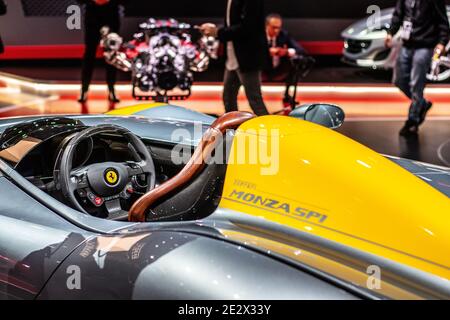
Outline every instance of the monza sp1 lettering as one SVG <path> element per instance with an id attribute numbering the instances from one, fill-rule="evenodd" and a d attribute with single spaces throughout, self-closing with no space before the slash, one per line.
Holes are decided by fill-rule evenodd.
<path id="1" fill-rule="evenodd" d="M 320 223 L 324 223 L 328 217 L 328 216 L 305 208 L 299 207 L 290 203 L 280 201 L 275 199 L 262 196 L 254 193 L 241 191 L 233 190 L 229 196 L 233 200 L 250 205 L 254 206 L 259 207 L 265 210 L 269 210 L 272 212 L 278 212 L 284 214 L 289 214 L 296 218 L 299 218 L 317 222 Z"/>

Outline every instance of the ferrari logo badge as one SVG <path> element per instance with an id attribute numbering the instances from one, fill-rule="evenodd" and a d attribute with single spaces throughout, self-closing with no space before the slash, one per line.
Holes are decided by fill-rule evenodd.
<path id="1" fill-rule="evenodd" d="M 112 169 L 109 169 L 105 171 L 105 173 L 104 177 L 107 184 L 111 185 L 115 185 L 118 181 L 118 174 L 116 170 Z"/>

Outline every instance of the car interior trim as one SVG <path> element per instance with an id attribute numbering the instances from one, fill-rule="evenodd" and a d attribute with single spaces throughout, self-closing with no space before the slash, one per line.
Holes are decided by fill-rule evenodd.
<path id="1" fill-rule="evenodd" d="M 1 159 L 0 160 L 0 170 L 19 187 L 23 191 L 60 216 L 64 218 L 76 226 L 87 231 L 100 234 L 107 234 L 116 232 L 122 229 L 128 228 L 134 225 L 134 223 L 130 223 L 110 221 L 106 223 L 101 219 L 79 212 L 63 204 L 38 188 L 24 178 Z"/>
<path id="2" fill-rule="evenodd" d="M 204 135 L 200 143 L 197 147 L 191 159 L 182 170 L 176 176 L 150 191 L 134 203 L 129 212 L 129 221 L 134 222 L 145 222 L 147 218 L 147 211 L 154 203 L 170 194 L 172 192 L 179 189 L 185 185 L 201 172 L 206 165 L 207 159 L 219 142 L 218 136 L 222 136 L 230 129 L 236 129 L 243 123 L 255 117 L 253 114 L 245 112 L 231 112 L 217 119 L 211 126 Z"/>

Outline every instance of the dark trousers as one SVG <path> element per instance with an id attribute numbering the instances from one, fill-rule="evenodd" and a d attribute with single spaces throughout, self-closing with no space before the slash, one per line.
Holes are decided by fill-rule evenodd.
<path id="1" fill-rule="evenodd" d="M 82 70 L 82 89 L 84 92 L 88 92 L 92 78 L 96 60 L 96 54 L 99 43 L 101 38 L 100 31 L 103 26 L 108 25 L 113 32 L 118 32 L 120 26 L 118 22 L 107 24 L 87 23 L 85 29 L 85 45 L 86 47 L 83 59 Z M 114 86 L 116 82 L 117 69 L 113 65 L 106 64 L 106 79 L 109 91 L 114 93 Z"/>
<path id="2" fill-rule="evenodd" d="M 263 100 L 261 89 L 261 71 L 242 72 L 238 70 L 231 71 L 226 69 L 224 79 L 223 99 L 226 111 L 226 112 L 237 111 L 238 109 L 238 96 L 241 85 L 244 87 L 247 98 L 252 109 L 256 115 L 260 116 L 269 114 Z"/>
<path id="3" fill-rule="evenodd" d="M 424 92 L 427 82 L 427 74 L 429 70 L 433 53 L 433 49 L 426 48 L 414 49 L 403 47 L 398 58 L 394 73 L 394 83 L 411 101 L 408 119 L 415 123 L 420 123 L 420 114 L 427 106 L 427 102 L 424 97 Z"/>
<path id="4" fill-rule="evenodd" d="M 265 70 L 262 75 L 263 82 L 284 82 L 286 86 L 284 97 L 286 99 L 290 97 L 290 89 L 297 85 L 296 80 L 296 70 L 292 63 L 290 59 L 282 59 L 279 66 Z"/>

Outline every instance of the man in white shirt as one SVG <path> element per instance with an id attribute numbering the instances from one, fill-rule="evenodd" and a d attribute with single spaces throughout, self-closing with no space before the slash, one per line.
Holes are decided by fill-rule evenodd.
<path id="1" fill-rule="evenodd" d="M 267 16 L 266 21 L 266 28 L 267 40 L 269 45 L 270 61 L 270 65 L 264 70 L 263 79 L 265 81 L 271 81 L 278 82 L 282 81 L 286 83 L 286 88 L 283 100 L 283 106 L 288 107 L 293 105 L 293 97 L 290 96 L 290 88 L 296 85 L 297 78 L 296 75 L 297 69 L 294 62 L 294 59 L 298 59 L 296 63 L 301 63 L 300 58 L 306 57 L 307 53 L 302 46 L 283 29 L 283 18 L 278 14 L 274 13 Z"/>
<path id="2" fill-rule="evenodd" d="M 226 67 L 224 79 L 224 86 L 223 99 L 226 111 L 229 112 L 238 110 L 238 96 L 240 87 L 244 86 L 247 98 L 251 107 L 256 115 L 267 115 L 268 111 L 264 103 L 261 91 L 261 73 L 265 66 L 268 60 L 268 52 L 267 41 L 265 33 L 265 21 L 263 0 L 228 0 L 227 6 L 225 26 L 219 29 L 213 24 L 207 23 L 202 25 L 200 29 L 205 35 L 216 36 L 224 43 L 226 50 Z"/>

